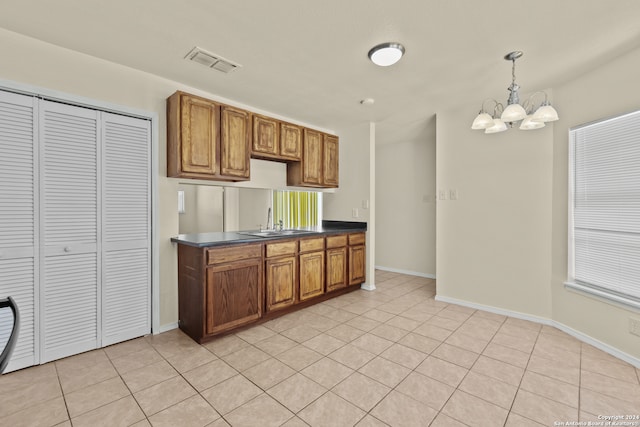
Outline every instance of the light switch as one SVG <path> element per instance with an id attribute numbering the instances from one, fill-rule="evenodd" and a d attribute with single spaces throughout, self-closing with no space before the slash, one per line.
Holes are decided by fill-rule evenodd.
<path id="1" fill-rule="evenodd" d="M 438 197 L 439 200 L 445 200 L 447 199 L 446 195 L 446 191 L 444 190 L 439 190 Z"/>
<path id="2" fill-rule="evenodd" d="M 354 218 L 358 218 L 359 216 L 359 212 L 358 208 L 353 208 L 352 211 L 352 217 Z"/>
<path id="3" fill-rule="evenodd" d="M 457 200 L 458 198 L 458 191 L 455 189 L 450 189 L 449 192 L 449 199 L 452 200 Z"/>
<path id="4" fill-rule="evenodd" d="M 178 190 L 178 213 L 180 214 L 184 214 L 185 212 L 185 202 L 184 195 L 185 197 L 184 191 L 180 190 L 179 192 Z"/>
<path id="5" fill-rule="evenodd" d="M 370 205 L 369 204 L 369 200 L 363 200 L 362 203 L 362 208 L 365 209 L 369 209 Z"/>

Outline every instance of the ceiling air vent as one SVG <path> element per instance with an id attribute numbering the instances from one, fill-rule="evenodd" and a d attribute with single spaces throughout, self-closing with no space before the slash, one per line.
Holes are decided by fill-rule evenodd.
<path id="1" fill-rule="evenodd" d="M 225 73 L 229 73 L 237 68 L 241 67 L 241 65 L 230 61 L 221 57 L 221 56 L 206 51 L 196 46 L 184 58 L 196 62 L 207 67 L 212 68 Z"/>

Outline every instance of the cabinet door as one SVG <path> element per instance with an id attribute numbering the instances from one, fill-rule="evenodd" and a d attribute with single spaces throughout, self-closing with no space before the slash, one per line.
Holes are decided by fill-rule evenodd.
<path id="1" fill-rule="evenodd" d="M 323 166 L 322 170 L 323 174 L 323 185 L 330 187 L 338 187 L 339 181 L 339 148 L 338 137 L 324 134 L 323 155 Z"/>
<path id="2" fill-rule="evenodd" d="M 318 186 L 322 185 L 322 156 L 323 136 L 320 132 L 304 128 L 302 169 L 303 174 L 302 179 L 305 184 L 317 185 Z"/>
<path id="3" fill-rule="evenodd" d="M 253 132 L 252 153 L 258 157 L 277 157 L 279 153 L 280 126 L 277 120 L 258 115 L 253 115 Z"/>
<path id="4" fill-rule="evenodd" d="M 266 310 L 271 311 L 289 306 L 294 304 L 296 300 L 296 256 L 290 256 L 288 257 L 270 259 L 266 261 L 266 290 L 267 294 L 266 305 Z"/>
<path id="5" fill-rule="evenodd" d="M 201 174 L 214 175 L 218 173 L 218 166 L 217 162 L 218 156 L 219 137 L 218 133 L 219 107 L 214 103 L 204 99 L 183 94 L 179 94 L 180 98 L 180 124 L 171 123 L 178 126 L 180 130 L 180 164 L 181 172 Z"/>
<path id="6" fill-rule="evenodd" d="M 357 246 L 349 247 L 349 285 L 362 284 L 365 280 L 365 263 L 366 251 L 364 245 L 359 245 Z"/>
<path id="7" fill-rule="evenodd" d="M 299 258 L 300 262 L 300 284 L 299 299 L 302 301 L 320 295 L 324 294 L 324 273 L 325 269 L 324 256 L 324 251 L 316 252 L 300 254 Z"/>
<path id="8" fill-rule="evenodd" d="M 345 287 L 347 284 L 347 248 L 345 247 L 340 248 L 330 249 L 326 251 L 327 261 L 326 259 L 327 267 L 327 292 Z"/>
<path id="9" fill-rule="evenodd" d="M 205 328 L 206 334 L 211 334 L 250 322 L 261 317 L 262 311 L 262 260 L 258 258 L 207 267 L 205 304 L 206 320 Z"/>
<path id="10" fill-rule="evenodd" d="M 220 175 L 235 180 L 248 180 L 250 176 L 250 138 L 251 134 L 250 125 L 250 112 L 227 106 L 221 106 L 221 144 Z"/>
<path id="11" fill-rule="evenodd" d="M 281 158 L 294 161 L 301 161 L 302 134 L 302 128 L 298 126 L 287 123 L 281 123 L 280 131 L 280 145 L 279 149 Z"/>

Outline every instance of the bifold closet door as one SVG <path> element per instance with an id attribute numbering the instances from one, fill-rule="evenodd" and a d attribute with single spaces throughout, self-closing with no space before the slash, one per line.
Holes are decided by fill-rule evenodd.
<path id="1" fill-rule="evenodd" d="M 33 97 L 0 91 L 0 298 L 12 296 L 18 305 L 21 319 L 18 340 L 6 372 L 37 364 L 36 324 L 38 304 L 36 291 L 37 275 L 36 255 L 38 238 L 36 230 L 37 212 L 37 160 L 36 129 L 37 115 L 35 111 L 37 100 Z M 13 319 L 11 310 L 0 310 L 0 352 L 4 347 L 10 335 Z"/>
<path id="2" fill-rule="evenodd" d="M 40 100 L 40 190 L 41 194 L 40 213 L 40 326 L 40 364 L 98 347 L 100 308 L 98 281 L 100 274 L 98 251 L 100 245 L 99 224 L 100 200 L 98 196 L 99 183 L 98 139 L 100 132 L 98 120 L 99 112 L 89 109 Z"/>
<path id="3" fill-rule="evenodd" d="M 102 219 L 102 347 L 107 345 L 148 334 L 151 330 L 150 294 L 151 290 L 151 267 L 150 212 L 151 196 L 150 169 L 151 138 L 150 121 L 106 113 L 102 113 L 103 202 Z"/>

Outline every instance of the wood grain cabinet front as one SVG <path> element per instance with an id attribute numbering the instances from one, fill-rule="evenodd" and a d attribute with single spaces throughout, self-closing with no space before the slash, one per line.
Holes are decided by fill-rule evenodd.
<path id="1" fill-rule="evenodd" d="M 253 142 L 251 156 L 257 158 L 286 162 L 301 160 L 302 127 L 260 115 L 253 114 Z"/>
<path id="2" fill-rule="evenodd" d="M 206 288 L 205 300 L 206 326 L 205 333 L 208 335 L 233 328 L 260 319 L 262 312 L 262 264 L 261 259 L 250 259 L 212 266 L 207 268 Z"/>
<path id="3" fill-rule="evenodd" d="M 266 262 L 265 260 L 266 276 L 266 297 L 265 310 L 269 312 L 291 306 L 297 302 L 297 263 L 298 241 L 290 241 L 267 243 L 265 250 Z"/>
<path id="4" fill-rule="evenodd" d="M 194 247 L 180 244 L 178 248 L 178 293 L 179 327 L 199 344 L 214 335 L 257 320 L 263 315 L 263 271 L 262 244 L 246 244 L 207 248 Z"/>
<path id="5" fill-rule="evenodd" d="M 327 134 L 310 129 L 304 128 L 303 131 L 302 152 L 301 161 L 288 164 L 287 171 L 287 184 L 291 185 L 307 187 L 328 188 L 339 186 L 339 140 L 337 136 Z"/>
<path id="6" fill-rule="evenodd" d="M 247 111 L 228 106 L 200 97 L 178 91 L 167 99 L 167 176 L 172 177 L 230 181 L 243 181 L 250 179 L 250 168 L 251 114 Z"/>
<path id="7" fill-rule="evenodd" d="M 348 256 L 349 285 L 355 285 L 363 283 L 366 277 L 366 256 L 365 237 L 365 233 L 353 233 L 348 236 L 348 241 L 349 245 Z"/>
<path id="8" fill-rule="evenodd" d="M 301 239 L 299 243 L 299 248 L 300 252 L 299 259 L 299 266 L 300 270 L 299 279 L 299 300 L 304 301 L 316 297 L 325 293 L 325 238 L 315 238 Z"/>

